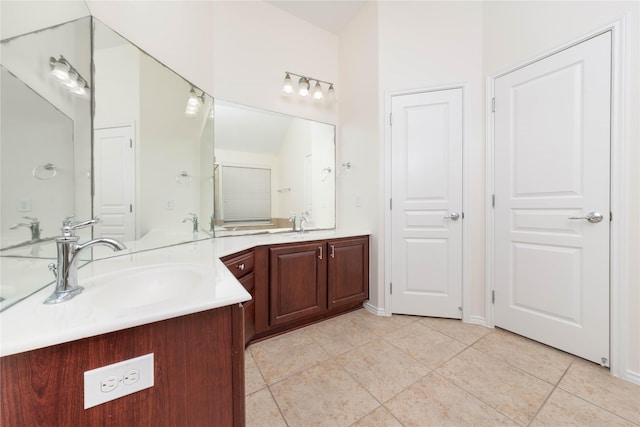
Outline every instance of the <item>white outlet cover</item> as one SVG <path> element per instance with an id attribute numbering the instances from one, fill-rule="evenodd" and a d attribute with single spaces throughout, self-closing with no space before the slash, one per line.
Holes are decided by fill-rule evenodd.
<path id="1" fill-rule="evenodd" d="M 139 391 L 154 386 L 154 354 L 151 353 L 146 355 L 105 366 L 84 372 L 84 408 L 87 409 L 101 404 Z"/>

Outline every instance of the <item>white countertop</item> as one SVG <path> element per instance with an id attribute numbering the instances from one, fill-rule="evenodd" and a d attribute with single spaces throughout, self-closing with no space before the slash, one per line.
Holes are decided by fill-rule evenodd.
<path id="1" fill-rule="evenodd" d="M 78 282 L 85 290 L 71 300 L 55 305 L 43 305 L 44 299 L 52 293 L 55 285 L 50 284 L 22 301 L 0 313 L 0 357 L 111 332 L 171 318 L 217 308 L 246 301 L 252 298 L 218 258 L 257 246 L 365 235 L 369 232 L 356 233 L 332 230 L 324 230 L 305 233 L 267 234 L 215 238 L 93 261 L 78 270 Z M 144 268 L 155 266 L 169 267 L 173 264 L 195 266 L 205 275 L 206 285 L 188 290 L 177 297 L 132 309 L 111 307 L 101 302 L 109 290 L 106 285 L 94 286 L 95 279 L 127 269 Z M 2 269 L 14 263 L 25 263 L 22 259 L 2 258 Z M 34 278 L 42 276 L 41 265 L 34 273 Z M 120 297 L 116 295 L 108 295 L 108 299 Z M 25 277 L 31 272 L 31 267 Z"/>

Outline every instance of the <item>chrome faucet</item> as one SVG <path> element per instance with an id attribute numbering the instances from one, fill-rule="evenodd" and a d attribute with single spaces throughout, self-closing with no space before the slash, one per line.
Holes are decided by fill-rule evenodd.
<path id="1" fill-rule="evenodd" d="M 296 217 L 295 213 L 291 212 L 291 214 L 288 219 L 292 224 L 292 231 L 296 232 Z"/>
<path id="2" fill-rule="evenodd" d="M 24 223 L 18 223 L 11 226 L 10 227 L 11 230 L 15 230 L 20 227 L 30 228 L 31 233 L 31 240 L 36 240 L 40 239 L 40 234 L 42 230 L 40 228 L 40 224 L 38 219 L 34 217 L 23 216 L 24 219 L 30 220 L 30 224 Z"/>
<path id="3" fill-rule="evenodd" d="M 76 223 L 72 223 L 69 217 L 63 221 L 62 236 L 55 238 L 57 249 L 57 264 L 53 263 L 49 264 L 49 269 L 53 272 L 56 279 L 56 286 L 55 290 L 44 302 L 44 304 L 55 304 L 63 302 L 72 298 L 81 292 L 83 288 L 79 286 L 77 281 L 78 255 L 83 249 L 97 245 L 103 245 L 109 247 L 114 251 L 118 251 L 126 249 L 125 245 L 115 239 L 107 238 L 97 238 L 82 244 L 78 244 L 79 236 L 74 235 L 74 230 L 95 225 L 98 221 L 98 218 Z"/>
<path id="4" fill-rule="evenodd" d="M 308 224 L 311 220 L 308 210 L 303 212 L 301 212 L 300 217 L 300 233 L 304 233 L 305 231 L 305 224 Z"/>
<path id="5" fill-rule="evenodd" d="M 186 221 L 191 221 L 193 225 L 193 233 L 197 233 L 199 229 L 199 227 L 198 218 L 196 214 L 190 212 L 189 215 L 191 215 L 191 217 L 183 219 L 183 223 L 188 222 Z"/>

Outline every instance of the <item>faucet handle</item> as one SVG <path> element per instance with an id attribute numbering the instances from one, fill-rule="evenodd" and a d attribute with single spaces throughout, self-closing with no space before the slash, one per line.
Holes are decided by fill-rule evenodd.
<path id="1" fill-rule="evenodd" d="M 70 226 L 72 223 L 72 218 L 76 217 L 74 216 L 76 215 L 70 215 L 72 216 L 67 216 L 63 219 L 62 223 L 63 227 Z"/>
<path id="2" fill-rule="evenodd" d="M 37 217 L 34 217 L 24 216 L 21 218 L 29 220 L 33 223 L 38 223 L 39 221 Z"/>
<path id="3" fill-rule="evenodd" d="M 92 219 L 80 222 L 75 223 L 71 223 L 70 218 L 72 217 L 67 217 L 63 222 L 63 226 L 62 231 L 64 237 L 69 237 L 73 236 L 73 230 L 79 229 L 87 227 L 92 226 L 99 222 L 99 216 Z"/>

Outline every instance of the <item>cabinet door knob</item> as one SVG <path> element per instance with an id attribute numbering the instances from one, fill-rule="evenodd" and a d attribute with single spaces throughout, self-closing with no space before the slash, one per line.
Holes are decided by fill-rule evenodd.
<path id="1" fill-rule="evenodd" d="M 331 258 L 335 258 L 335 246 L 333 245 L 331 245 L 331 255 L 330 253 Z"/>
<path id="2" fill-rule="evenodd" d="M 323 258 L 323 250 L 322 246 L 317 247 L 319 248 L 319 256 L 318 258 L 322 260 Z"/>
<path id="3" fill-rule="evenodd" d="M 242 264 L 238 264 L 237 267 L 239 270 L 243 271 L 245 269 L 245 265 L 243 262 Z"/>

